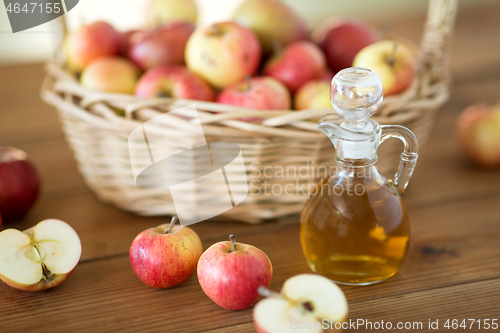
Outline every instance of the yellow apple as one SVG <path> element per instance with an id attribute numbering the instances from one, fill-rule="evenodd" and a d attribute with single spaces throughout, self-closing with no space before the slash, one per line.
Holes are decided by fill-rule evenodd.
<path id="1" fill-rule="evenodd" d="M 127 60 L 119 57 L 109 56 L 111 57 L 103 57 L 93 61 L 88 65 L 82 73 L 80 80 L 82 85 L 87 88 L 93 89 L 105 92 L 128 94 L 133 94 L 137 82 L 140 74 L 140 71 L 134 64 Z"/>
<path id="2" fill-rule="evenodd" d="M 148 23 L 151 28 L 156 28 L 172 21 L 186 21 L 196 25 L 198 15 L 197 6 L 193 0 L 154 0 L 150 2 L 148 10 Z"/>
<path id="3" fill-rule="evenodd" d="M 411 50 L 405 45 L 399 42 L 390 40 L 384 40 L 370 45 L 362 49 L 355 57 L 353 63 L 353 67 L 362 67 L 367 68 L 375 72 L 381 79 L 385 96 L 397 94 L 406 89 L 411 83 L 415 74 L 415 58 Z"/>
<path id="4" fill-rule="evenodd" d="M 247 76 L 255 74 L 260 63 L 261 55 L 261 50 L 259 42 L 257 38 L 252 31 L 234 22 L 227 21 L 214 24 L 207 27 L 203 27 L 199 28 L 192 34 L 187 43 L 185 53 L 185 59 L 187 67 L 192 71 L 200 76 L 215 88 L 222 89 L 243 80 Z"/>
<path id="5" fill-rule="evenodd" d="M 314 81 L 310 81 L 302 86 L 296 93 L 294 97 L 294 107 L 296 110 L 313 109 L 331 109 L 333 108 L 330 101 L 330 82 L 327 80 L 316 80 Z"/>

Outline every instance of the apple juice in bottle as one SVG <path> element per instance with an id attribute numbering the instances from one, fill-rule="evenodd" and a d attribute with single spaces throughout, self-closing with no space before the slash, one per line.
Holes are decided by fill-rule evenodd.
<path id="1" fill-rule="evenodd" d="M 330 96 L 333 107 L 344 119 L 342 125 L 336 125 L 337 115 L 329 114 L 320 119 L 318 126 L 332 141 L 335 148 L 335 159 L 337 163 L 330 176 L 322 180 L 310 195 L 301 216 L 300 237 L 303 251 L 309 265 L 312 270 L 339 283 L 355 285 L 367 285 L 383 281 L 396 273 L 405 257 L 409 242 L 409 222 L 405 206 L 401 198 L 413 171 L 417 158 L 417 141 L 412 132 L 404 127 L 395 125 L 381 126 L 370 118 L 382 101 L 383 95 L 381 82 L 377 75 L 368 69 L 360 68 L 348 68 L 339 72 L 332 80 Z M 374 165 L 377 160 L 376 150 L 381 142 L 392 137 L 398 138 L 404 142 L 404 150 L 399 167 L 394 180 L 388 180 L 379 173 Z"/>

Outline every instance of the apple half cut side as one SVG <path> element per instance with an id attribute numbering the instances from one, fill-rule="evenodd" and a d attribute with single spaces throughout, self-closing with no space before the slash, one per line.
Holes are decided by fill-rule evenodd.
<path id="1" fill-rule="evenodd" d="M 68 223 L 54 219 L 48 219 L 40 222 L 35 226 L 22 232 L 14 229 L 6 229 L 0 233 L 0 279 L 13 288 L 28 291 L 38 291 L 52 288 L 57 286 L 66 280 L 79 262 L 81 255 L 81 242 L 75 230 Z"/>
<path id="2" fill-rule="evenodd" d="M 253 311 L 253 320 L 258 333 L 281 333 L 303 331 L 319 333 L 324 332 L 338 332 L 342 330 L 342 323 L 347 319 L 348 305 L 344 293 L 334 282 L 322 276 L 313 274 L 299 274 L 285 281 L 280 294 L 262 287 L 258 289 L 260 294 L 268 297 L 258 302 Z"/>

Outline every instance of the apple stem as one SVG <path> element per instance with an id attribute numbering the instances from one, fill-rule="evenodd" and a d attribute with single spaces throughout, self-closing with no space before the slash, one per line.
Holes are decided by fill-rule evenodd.
<path id="1" fill-rule="evenodd" d="M 219 25 L 218 24 L 214 24 L 210 27 L 212 28 L 211 35 L 218 36 L 222 35 L 222 31 Z"/>
<path id="2" fill-rule="evenodd" d="M 394 42 L 392 51 L 388 59 L 388 64 L 391 66 L 393 66 L 395 62 L 396 53 L 398 45 L 396 42 Z"/>
<path id="3" fill-rule="evenodd" d="M 231 243 L 231 252 L 237 251 L 236 250 L 236 244 L 235 237 L 232 233 L 230 236 L 229 234 L 229 238 Z"/>
<path id="4" fill-rule="evenodd" d="M 258 291 L 259 294 L 264 297 L 269 297 L 284 298 L 282 294 L 271 290 L 263 286 L 259 286 L 257 291 Z"/>
<path id="5" fill-rule="evenodd" d="M 178 217 L 177 216 L 173 216 L 170 223 L 168 227 L 164 232 L 166 234 L 170 233 L 171 230 L 174 224 L 177 223 L 178 219 Z"/>

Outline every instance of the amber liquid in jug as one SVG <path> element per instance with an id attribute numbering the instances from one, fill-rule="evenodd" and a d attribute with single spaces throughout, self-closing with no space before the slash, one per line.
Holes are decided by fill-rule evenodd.
<path id="1" fill-rule="evenodd" d="M 409 241 L 409 223 L 404 204 L 394 188 L 384 179 L 357 178 L 351 179 L 352 184 L 346 187 L 338 177 L 329 177 L 322 180 L 318 187 L 318 193 L 311 195 L 301 216 L 300 238 L 307 261 L 312 270 L 337 282 L 348 284 L 369 284 L 385 280 L 397 272 L 407 252 Z"/>
<path id="2" fill-rule="evenodd" d="M 301 215 L 300 238 L 304 254 L 310 267 L 314 271 L 339 283 L 357 285 L 366 285 L 380 282 L 394 275 L 400 267 L 408 250 L 409 240 L 409 222 L 406 210 L 401 194 L 406 186 L 416 161 L 416 141 L 411 131 L 399 126 L 381 126 L 367 118 L 376 109 L 382 98 L 381 90 L 371 71 L 352 74 L 353 68 L 339 72 L 332 82 L 332 104 L 342 104 L 336 107 L 337 112 L 345 117 L 357 120 L 357 124 L 350 129 L 345 123 L 339 126 L 332 123 L 336 116 L 327 115 L 320 120 L 318 127 L 331 139 L 336 148 L 336 158 L 337 164 L 329 177 L 324 178 L 310 196 Z M 376 150 L 380 142 L 390 137 L 401 138 L 405 144 L 405 151 L 397 174 L 394 181 L 389 181 L 380 174 L 374 165 L 377 160 Z M 359 75 L 375 81 L 366 83 L 370 86 L 375 85 L 371 98 L 376 100 L 371 105 L 364 99 L 359 100 L 354 105 L 358 113 L 346 111 L 345 98 L 339 102 L 335 100 L 335 85 L 343 84 L 342 93 L 346 93 L 345 85 L 350 83 Z M 337 77 L 347 70 L 347 78 Z M 354 80 L 353 86 L 359 83 Z"/>

